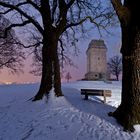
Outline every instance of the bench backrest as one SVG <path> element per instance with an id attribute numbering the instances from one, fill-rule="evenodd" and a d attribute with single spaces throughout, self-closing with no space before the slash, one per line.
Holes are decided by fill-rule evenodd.
<path id="1" fill-rule="evenodd" d="M 104 96 L 104 95 L 108 97 L 111 97 L 111 90 L 107 90 L 93 89 L 81 89 L 81 94 L 83 95 L 87 94 L 88 95 L 93 95 L 97 96 L 95 95 L 100 96 Z"/>

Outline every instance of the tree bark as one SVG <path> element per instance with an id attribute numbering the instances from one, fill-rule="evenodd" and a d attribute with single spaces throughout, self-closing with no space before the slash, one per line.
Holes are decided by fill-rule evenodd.
<path id="1" fill-rule="evenodd" d="M 140 25 L 138 20 L 139 20 L 137 15 L 138 15 L 137 11 L 132 3 L 134 3 L 137 5 L 139 5 L 134 2 L 130 3 L 132 2 L 126 0 L 125 3 L 125 8 L 127 7 L 129 10 L 131 16 L 129 18 L 129 15 L 127 13 L 123 13 L 123 16 L 128 18 L 124 19 L 126 20 L 120 20 L 122 32 L 122 49 L 121 47 L 122 59 L 123 72 L 122 75 L 122 92 L 121 103 L 119 107 L 117 108 L 115 112 L 108 114 L 116 118 L 119 123 L 123 126 L 125 130 L 132 131 L 134 131 L 134 129 L 133 125 L 135 124 L 139 124 L 140 122 Z"/>
<path id="2" fill-rule="evenodd" d="M 35 96 L 33 100 L 34 101 L 39 100 L 43 98 L 44 94 L 49 94 L 49 92 L 52 88 L 52 77 L 53 73 L 52 68 L 52 57 L 51 53 L 52 54 L 51 50 L 51 46 L 47 46 L 47 44 L 45 44 L 46 42 L 44 41 L 44 44 L 42 50 L 42 73 L 40 86 L 39 90 Z"/>
<path id="3" fill-rule="evenodd" d="M 54 83 L 54 88 L 55 94 L 57 97 L 62 96 L 63 96 L 61 88 L 61 80 L 60 71 L 60 67 L 58 55 L 57 48 L 57 44 L 54 50 L 54 63 L 53 61 L 54 68 L 54 81 L 53 79 Z"/>
<path id="4" fill-rule="evenodd" d="M 33 101 L 39 100 L 42 99 L 45 94 L 49 94 L 49 93 L 53 86 L 54 86 L 54 91 L 56 96 L 63 96 L 61 88 L 61 82 L 60 71 L 60 67 L 58 55 L 57 49 L 58 47 L 58 39 L 56 33 L 51 32 L 49 39 L 47 37 L 46 39 L 47 35 L 44 35 L 44 44 L 42 50 L 42 75 L 40 87 L 38 92 L 34 98 Z"/>
<path id="5" fill-rule="evenodd" d="M 122 65 L 123 63 L 123 69 L 122 88 L 122 97 L 121 104 L 113 114 L 113 115 L 118 121 L 118 122 L 124 126 L 124 129 L 132 131 L 134 130 L 133 125 L 136 124 L 140 123 L 140 30 L 136 32 L 134 37 L 133 38 L 129 37 L 129 40 L 127 44 L 124 44 L 132 48 L 131 49 L 127 49 L 127 54 L 123 54 Z M 125 34 L 125 36 L 127 35 L 129 34 Z M 135 41 L 137 40 L 138 42 Z M 130 45 L 131 43 L 131 47 Z"/>
<path id="6" fill-rule="evenodd" d="M 115 112 L 108 114 L 116 118 L 119 123 L 123 126 L 125 130 L 131 131 L 135 131 L 133 125 L 138 124 L 140 123 L 140 24 L 138 16 L 139 17 L 140 16 L 139 11 L 139 7 L 140 5 L 138 1 L 124 0 L 124 5 L 121 4 L 121 1 L 117 0 L 112 0 L 112 3 L 121 23 L 122 35 L 122 46 L 121 50 L 122 56 L 122 64 L 123 68 L 122 79 L 122 94 L 121 103 L 119 107 L 117 108 Z"/>

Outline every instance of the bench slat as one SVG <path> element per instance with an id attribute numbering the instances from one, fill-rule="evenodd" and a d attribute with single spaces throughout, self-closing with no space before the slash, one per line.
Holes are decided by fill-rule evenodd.
<path id="1" fill-rule="evenodd" d="M 88 94 L 89 95 L 93 95 L 98 96 L 96 95 L 100 96 L 103 96 L 104 95 L 103 92 L 81 92 L 82 95 Z"/>

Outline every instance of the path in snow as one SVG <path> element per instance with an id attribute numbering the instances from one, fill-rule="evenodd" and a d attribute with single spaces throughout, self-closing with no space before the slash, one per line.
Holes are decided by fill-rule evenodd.
<path id="1" fill-rule="evenodd" d="M 48 101 L 46 103 L 46 99 L 36 102 L 26 101 L 33 96 L 37 89 L 37 85 L 28 85 L 26 86 L 20 86 L 8 87 L 9 89 L 2 87 L 0 87 L 0 91 L 3 91 L 3 93 L 0 92 L 0 140 L 139 140 L 140 136 L 138 133 L 134 133 L 130 134 L 123 131 L 121 127 L 116 123 L 114 119 L 107 116 L 107 112 L 114 110 L 116 108 L 91 100 L 87 100 L 89 101 L 82 100 L 80 93 L 77 89 L 74 89 L 66 87 L 63 88 L 64 94 L 66 96 L 58 98 L 54 97 L 53 91 L 50 96 Z"/>

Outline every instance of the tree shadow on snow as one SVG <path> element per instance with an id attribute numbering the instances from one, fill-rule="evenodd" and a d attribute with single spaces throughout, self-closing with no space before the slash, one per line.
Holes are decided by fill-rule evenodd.
<path id="1" fill-rule="evenodd" d="M 99 102 L 98 100 L 94 100 L 89 98 L 89 100 L 85 100 L 83 99 L 79 90 L 72 88 L 63 88 L 63 92 L 65 97 L 72 105 L 73 106 L 79 110 L 83 112 L 88 113 L 92 115 L 94 115 L 112 124 L 113 125 L 122 129 L 122 128 L 113 117 L 109 117 L 108 114 L 110 112 L 112 112 L 116 110 L 116 108 L 109 105 L 105 103 Z"/>

